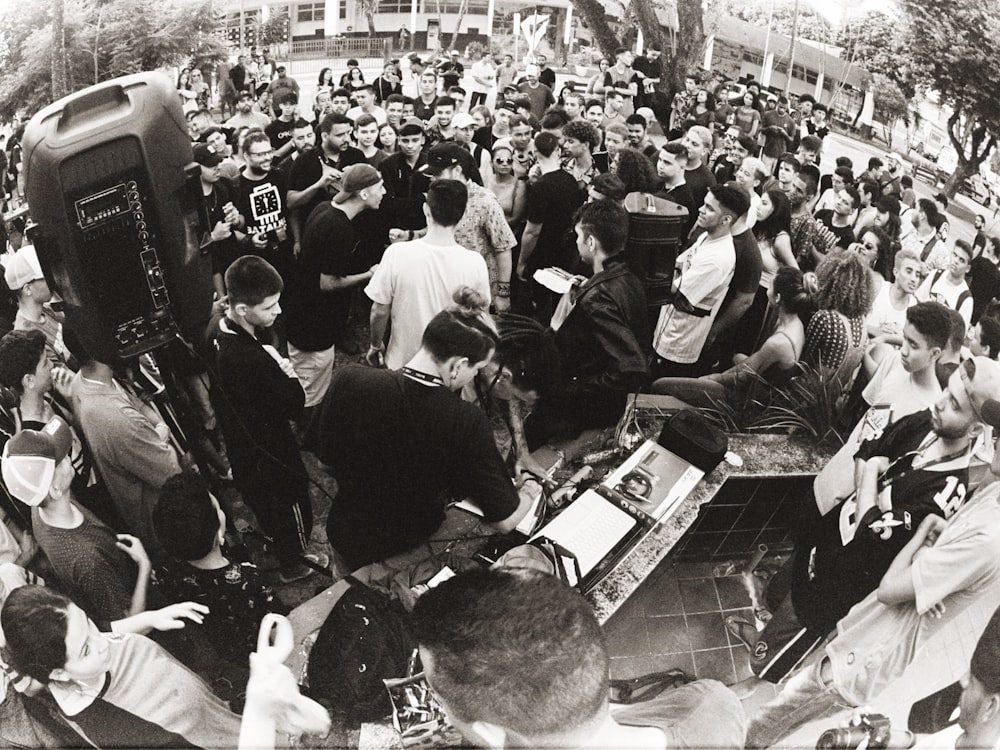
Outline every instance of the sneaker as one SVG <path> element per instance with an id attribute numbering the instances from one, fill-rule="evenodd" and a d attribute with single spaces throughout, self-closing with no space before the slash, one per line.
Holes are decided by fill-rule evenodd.
<path id="1" fill-rule="evenodd" d="M 287 584 L 308 578 L 321 570 L 325 570 L 329 564 L 329 557 L 323 553 L 311 553 L 301 557 L 305 562 L 298 563 L 282 568 L 279 572 L 278 576 L 280 583 Z"/>

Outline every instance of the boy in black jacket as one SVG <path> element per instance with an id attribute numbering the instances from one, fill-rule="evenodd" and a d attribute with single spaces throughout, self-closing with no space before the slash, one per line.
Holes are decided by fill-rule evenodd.
<path id="1" fill-rule="evenodd" d="M 259 256 L 246 255 L 232 263 L 225 274 L 229 308 L 211 332 L 215 353 L 216 375 L 212 394 L 228 449 L 235 484 L 267 535 L 273 538 L 281 569 L 278 577 L 283 584 L 304 578 L 314 571 L 300 561 L 313 527 L 306 471 L 289 421 L 301 413 L 305 394 L 291 366 L 268 341 L 268 331 L 281 311 L 279 300 L 284 284 L 275 268 Z M 325 555 L 307 555 L 307 559 L 325 568 L 329 561 Z"/>

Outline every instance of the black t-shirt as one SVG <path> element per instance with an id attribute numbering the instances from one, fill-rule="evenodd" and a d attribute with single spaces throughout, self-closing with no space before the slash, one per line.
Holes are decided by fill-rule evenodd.
<path id="1" fill-rule="evenodd" d="M 351 365 L 336 369 L 322 408 L 317 455 L 339 483 L 327 526 L 330 543 L 356 567 L 409 549 L 429 539 L 443 521 L 447 500 L 469 498 L 491 523 L 505 519 L 515 511 L 520 501 L 493 440 L 492 432 L 484 412 L 443 387 L 416 382 L 398 372 Z"/>
<path id="2" fill-rule="evenodd" d="M 434 116 L 434 112 L 436 97 L 429 103 L 425 103 L 422 98 L 418 96 L 414 101 L 414 116 L 426 123 Z"/>
<path id="3" fill-rule="evenodd" d="M 217 223 L 225 219 L 223 207 L 230 201 L 237 205 L 234 194 L 235 190 L 232 184 L 224 178 L 220 178 L 215 184 L 211 195 L 205 197 L 209 215 L 209 232 L 215 227 Z M 213 273 L 224 274 L 231 263 L 242 254 L 235 238 L 232 234 L 229 238 L 212 242 L 210 246 L 212 257 L 212 267 Z"/>
<path id="4" fill-rule="evenodd" d="M 662 197 L 684 207 L 688 210 L 688 216 L 685 221 L 681 236 L 682 238 L 681 242 L 683 247 L 690 232 L 697 218 L 699 207 L 696 203 L 690 188 L 685 182 L 671 188 L 664 187 L 657 195 L 657 197 Z"/>
<path id="5" fill-rule="evenodd" d="M 324 160 L 332 167 L 342 171 L 349 165 L 367 162 L 361 149 L 350 147 L 332 157 L 322 152 L 318 146 L 315 150 L 303 154 L 295 160 L 289 173 L 287 189 L 291 191 L 302 191 L 316 183 L 322 177 Z M 317 190 L 309 202 L 294 209 L 303 220 L 308 218 L 316 207 L 332 198 L 338 189 L 332 189 L 326 194 Z"/>
<path id="6" fill-rule="evenodd" d="M 320 287 L 320 274 L 342 277 L 358 272 L 353 261 L 359 245 L 359 237 L 347 215 L 327 201 L 319 206 L 310 214 L 304 228 L 293 293 L 287 296 L 286 308 L 288 341 L 299 349 L 306 351 L 323 351 L 332 346 L 346 328 L 351 299 L 351 289 L 322 291 Z"/>
<path id="7" fill-rule="evenodd" d="M 703 164 L 697 168 L 692 170 L 685 170 L 685 182 L 689 188 L 699 209 L 704 202 L 709 187 L 717 184 L 715 177 L 706 165 Z"/>
<path id="8" fill-rule="evenodd" d="M 797 546 L 793 571 L 792 596 L 796 615 L 803 624 L 820 632 L 829 632 L 849 609 L 876 588 L 894 558 L 911 538 L 922 521 L 930 513 L 949 519 L 964 502 L 968 480 L 968 455 L 915 470 L 911 468 L 913 456 L 908 454 L 916 451 L 931 431 L 931 416 L 928 409 L 902 418 L 887 428 L 878 439 L 863 442 L 854 456 L 866 460 L 879 456 L 889 458 L 888 476 L 898 476 L 884 491 L 890 493 L 892 510 L 883 514 L 876 505 L 861 519 L 856 519 L 854 499 L 847 499 L 827 513 Z"/>
<path id="9" fill-rule="evenodd" d="M 973 312 L 971 320 L 973 324 L 977 323 L 989 302 L 1000 294 L 1000 269 L 989 259 L 981 255 L 971 261 L 967 279 L 968 286 L 974 302 Z"/>
<path id="10" fill-rule="evenodd" d="M 289 279 L 292 240 L 288 232 L 285 214 L 285 180 L 279 171 L 271 170 L 261 181 L 247 178 L 245 169 L 238 178 L 233 203 L 246 222 L 245 232 L 249 235 L 265 233 L 269 243 L 263 251 L 248 243 L 242 244 L 239 254 L 253 253 L 263 257 L 274 265 L 285 280 Z"/>
<path id="11" fill-rule="evenodd" d="M 723 307 L 728 304 L 733 294 L 738 293 L 756 293 L 762 272 L 762 261 L 757 241 L 751 230 L 747 229 L 743 232 L 732 236 L 736 257 L 734 273 Z"/>
<path id="12" fill-rule="evenodd" d="M 575 243 L 568 236 L 573 227 L 573 215 L 585 198 L 575 178 L 562 169 L 543 174 L 535 183 L 528 184 L 527 221 L 542 224 L 536 246 L 529 260 L 529 271 L 554 266 L 569 270 L 574 269 L 576 258 Z"/>
<path id="13" fill-rule="evenodd" d="M 438 72 L 442 79 L 443 90 L 446 92 L 450 87 L 459 86 L 464 73 L 464 68 L 463 64 L 457 61 L 452 61 L 448 60 L 441 64 L 438 68 Z"/>
<path id="14" fill-rule="evenodd" d="M 291 133 L 294 128 L 294 120 L 286 121 L 280 118 L 278 118 L 269 123 L 264 129 L 270 140 L 273 149 L 277 150 L 285 146 L 291 138 Z"/>
<path id="15" fill-rule="evenodd" d="M 840 227 L 834 225 L 833 220 L 834 213 L 832 209 L 824 209 L 817 212 L 815 216 L 819 220 L 837 237 L 837 246 L 841 247 L 845 249 L 856 239 L 850 224 Z"/>

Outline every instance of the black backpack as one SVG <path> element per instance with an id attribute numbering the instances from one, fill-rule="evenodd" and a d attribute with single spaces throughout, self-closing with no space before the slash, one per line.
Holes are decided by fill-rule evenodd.
<path id="1" fill-rule="evenodd" d="M 391 714 L 392 708 L 383 679 L 402 677 L 406 675 L 409 658 L 417 644 L 410 631 L 408 615 L 400 603 L 350 577 L 351 585 L 336 603 L 321 628 L 310 654 L 307 669 L 309 695 L 333 713 L 342 716 L 349 722 L 375 721 Z"/>

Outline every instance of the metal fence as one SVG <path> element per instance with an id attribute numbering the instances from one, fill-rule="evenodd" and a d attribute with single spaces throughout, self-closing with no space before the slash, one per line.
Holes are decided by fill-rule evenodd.
<path id="1" fill-rule="evenodd" d="M 386 62 L 390 57 L 393 40 L 389 37 L 330 37 L 291 41 L 290 61 L 339 58 L 376 59 Z"/>

